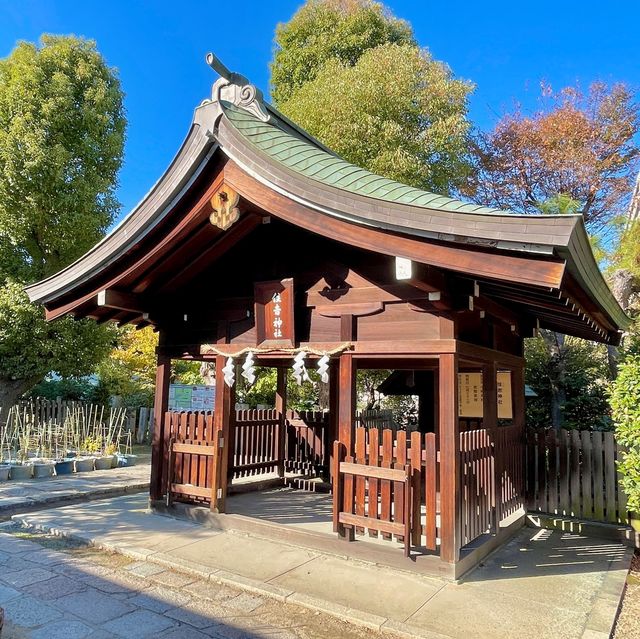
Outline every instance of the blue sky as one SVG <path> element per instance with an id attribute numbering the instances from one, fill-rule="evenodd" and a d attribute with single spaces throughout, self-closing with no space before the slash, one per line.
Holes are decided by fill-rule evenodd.
<path id="1" fill-rule="evenodd" d="M 7 56 L 19 39 L 35 41 L 42 32 L 83 35 L 94 39 L 110 65 L 117 67 L 126 95 L 126 106 L 129 123 L 125 160 L 120 176 L 119 197 L 124 215 L 138 202 L 166 168 L 188 130 L 193 110 L 208 95 L 215 75 L 204 63 L 204 54 L 211 49 L 233 70 L 241 72 L 268 94 L 268 63 L 272 56 L 274 25 L 289 18 L 302 0 L 223 2 L 108 0 L 0 0 L 0 57 Z M 490 128 L 499 115 L 519 101 L 525 109 L 535 109 L 541 79 L 556 87 L 578 82 L 587 86 L 592 80 L 623 81 L 640 88 L 640 45 L 636 29 L 640 21 L 640 3 L 635 0 L 601 2 L 564 0 L 529 2 L 446 2 L 391 0 L 386 3 L 395 14 L 411 22 L 421 45 L 428 47 L 436 58 L 447 62 L 457 76 L 472 80 L 477 86 L 471 101 L 471 118 L 480 128 Z"/>

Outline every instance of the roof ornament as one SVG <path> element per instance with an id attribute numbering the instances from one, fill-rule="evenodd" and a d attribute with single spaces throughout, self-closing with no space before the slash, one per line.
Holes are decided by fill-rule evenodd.
<path id="1" fill-rule="evenodd" d="M 265 110 L 262 92 L 249 82 L 247 78 L 240 74 L 231 71 L 212 53 L 207 53 L 206 58 L 207 64 L 221 76 L 213 85 L 211 102 L 225 101 L 248 112 L 263 122 L 269 121 L 271 115 Z"/>

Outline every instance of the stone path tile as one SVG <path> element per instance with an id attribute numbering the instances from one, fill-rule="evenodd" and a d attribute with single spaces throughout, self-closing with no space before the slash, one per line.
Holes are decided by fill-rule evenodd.
<path id="1" fill-rule="evenodd" d="M 187 604 L 192 598 L 190 594 L 182 591 L 178 591 L 163 587 L 158 586 L 137 594 L 127 600 L 129 604 L 151 610 L 159 613 L 163 613 L 170 609 Z"/>
<path id="2" fill-rule="evenodd" d="M 62 617 L 63 616 L 61 611 L 31 596 L 24 595 L 3 604 L 6 619 L 10 620 L 12 624 L 28 628 L 31 628 L 47 624 Z"/>
<path id="3" fill-rule="evenodd" d="M 100 591 L 91 588 L 83 592 L 67 595 L 52 602 L 58 609 L 74 614 L 81 618 L 89 615 L 93 623 L 103 623 L 124 615 L 134 611 L 135 608 L 127 603 L 118 600 Z"/>
<path id="4" fill-rule="evenodd" d="M 42 600 L 53 600 L 74 593 L 80 592 L 88 588 L 86 584 L 79 580 L 59 575 L 45 581 L 38 582 L 22 588 L 22 591 L 35 597 Z"/>
<path id="5" fill-rule="evenodd" d="M 167 617 L 148 610 L 136 610 L 136 611 L 113 620 L 103 625 L 102 629 L 113 634 L 113 636 L 125 639 L 141 639 L 148 637 L 156 636 L 160 632 L 177 625 L 175 621 Z"/>
<path id="6" fill-rule="evenodd" d="M 211 635 L 204 634 L 192 627 L 184 625 L 182 625 L 161 635 L 162 639 L 207 639 Z"/>
<path id="7" fill-rule="evenodd" d="M 168 586 L 180 588 L 189 584 L 192 584 L 196 579 L 195 577 L 163 569 L 162 571 L 149 575 L 149 579 L 158 583 Z"/>
<path id="8" fill-rule="evenodd" d="M 21 593 L 17 590 L 10 588 L 6 586 L 0 585 L 0 604 L 3 604 L 8 601 L 15 598 L 20 596 Z"/>
<path id="9" fill-rule="evenodd" d="M 55 573 L 39 567 L 27 568 L 20 570 L 0 573 L 0 580 L 9 585 L 15 587 L 27 586 L 31 584 L 49 579 L 55 576 Z"/>
<path id="10" fill-rule="evenodd" d="M 46 624 L 47 625 L 31 632 L 30 639 L 84 639 L 90 636 L 95 631 L 91 627 L 77 620 L 63 620 L 55 622 Z"/>
<path id="11" fill-rule="evenodd" d="M 194 600 L 182 606 L 168 610 L 165 614 L 172 618 L 201 630 L 210 627 L 219 619 L 230 616 L 232 613 L 227 609 L 211 601 L 202 601 Z"/>

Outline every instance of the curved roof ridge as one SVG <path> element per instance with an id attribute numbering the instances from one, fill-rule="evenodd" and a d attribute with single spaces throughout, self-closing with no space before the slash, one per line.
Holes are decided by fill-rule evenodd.
<path id="1" fill-rule="evenodd" d="M 536 216 L 486 206 L 411 186 L 380 175 L 349 162 L 335 153 L 290 120 L 270 104 L 262 102 L 271 116 L 268 121 L 259 120 L 252 114 L 228 102 L 223 102 L 225 116 L 236 129 L 259 149 L 291 169 L 295 170 L 310 178 L 346 191 L 389 202 L 405 203 L 420 207 L 476 215 L 510 216 L 531 218 Z M 347 174 L 352 178 L 348 183 L 340 182 Z M 572 216 L 562 214 L 562 218 L 581 216 L 577 214 Z M 290 153 L 283 153 L 283 147 L 287 147 Z M 561 216 L 543 215 L 549 219 Z"/>

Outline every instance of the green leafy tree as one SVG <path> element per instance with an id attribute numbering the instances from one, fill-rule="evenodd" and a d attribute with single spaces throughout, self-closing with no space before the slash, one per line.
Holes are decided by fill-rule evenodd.
<path id="1" fill-rule="evenodd" d="M 613 385 L 611 395 L 611 403 L 616 432 L 616 438 L 619 444 L 625 447 L 619 466 L 622 487 L 628 498 L 628 509 L 636 514 L 636 518 L 640 512 L 640 355 L 631 355 L 620 366 L 619 374 Z"/>
<path id="2" fill-rule="evenodd" d="M 334 60 L 348 66 L 354 65 L 365 51 L 387 43 L 404 44 L 416 44 L 410 24 L 396 18 L 380 3 L 363 0 L 310 0 L 304 4 L 288 22 L 279 24 L 276 29 L 275 42 L 276 48 L 271 68 L 272 96 L 278 106 L 289 100 L 294 92 L 306 83 L 314 79 L 327 61 Z"/>
<path id="3" fill-rule="evenodd" d="M 113 332 L 90 321 L 76 321 L 66 318 L 49 324 L 45 322 L 43 309 L 31 305 L 23 291 L 23 285 L 48 276 L 75 260 L 100 239 L 114 219 L 118 206 L 114 193 L 117 174 L 122 161 L 126 121 L 120 84 L 114 70 L 108 67 L 93 42 L 74 37 L 43 36 L 39 45 L 21 42 L 7 58 L 0 60 L 0 405 L 7 406 L 51 371 L 66 376 L 84 375 L 92 371 L 96 363 L 105 356 L 113 342 Z"/>
<path id="4" fill-rule="evenodd" d="M 608 404 L 609 374 L 606 346 L 551 332 L 546 330 L 544 335 L 537 338 L 526 340 L 525 353 L 527 362 L 526 383 L 537 393 L 537 397 L 527 399 L 527 425 L 532 428 L 546 428 L 560 424 L 565 428 L 606 430 L 611 428 L 610 410 Z M 554 411 L 560 411 L 561 415 L 554 415 Z M 555 344 L 550 347 L 551 340 Z"/>
<path id="5" fill-rule="evenodd" d="M 272 92 L 281 111 L 346 160 L 375 173 L 418 187 L 442 193 L 450 193 L 469 179 L 470 164 L 467 157 L 469 124 L 467 117 L 468 97 L 473 88 L 471 83 L 454 78 L 447 65 L 433 59 L 427 50 L 416 46 L 409 26 L 386 14 L 381 5 L 367 2 L 349 2 L 313 1 L 308 3 L 285 25 L 280 25 L 276 38 L 278 46 L 272 67 Z M 339 37 L 325 45 L 320 43 L 327 24 L 339 23 Z M 361 26 L 374 19 L 382 26 L 361 39 Z M 294 67 L 296 71 L 282 71 L 283 67 Z"/>

